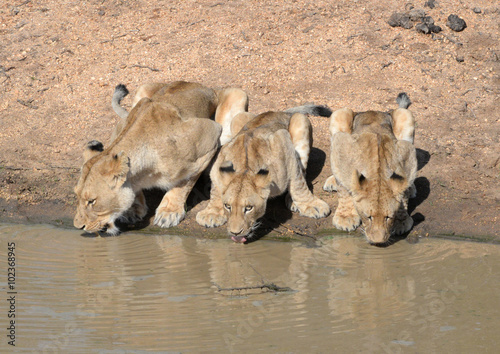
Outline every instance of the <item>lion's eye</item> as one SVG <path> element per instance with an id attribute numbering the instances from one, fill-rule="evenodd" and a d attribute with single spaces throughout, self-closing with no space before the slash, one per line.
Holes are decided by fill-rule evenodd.
<path id="1" fill-rule="evenodd" d="M 245 207 L 245 213 L 247 213 L 251 211 L 252 209 L 253 211 L 253 206 L 248 205 L 248 206 Z"/>
<path id="2" fill-rule="evenodd" d="M 89 206 L 93 206 L 95 204 L 96 200 L 97 199 L 91 199 L 87 201 L 87 205 Z"/>
<path id="3" fill-rule="evenodd" d="M 224 207 L 226 210 L 231 211 L 231 206 L 229 204 L 225 203 L 224 202 Z"/>

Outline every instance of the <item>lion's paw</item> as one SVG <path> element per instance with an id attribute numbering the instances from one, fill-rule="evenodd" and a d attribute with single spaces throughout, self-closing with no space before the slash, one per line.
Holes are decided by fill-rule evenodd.
<path id="1" fill-rule="evenodd" d="M 408 215 L 405 219 L 401 220 L 395 220 L 393 227 L 392 232 L 395 235 L 400 235 L 410 231 L 413 225 L 413 219 Z"/>
<path id="2" fill-rule="evenodd" d="M 197 213 L 196 217 L 196 221 L 202 226 L 207 227 L 217 227 L 225 224 L 227 220 L 226 216 L 222 211 L 222 215 L 221 213 L 214 212 L 213 210 L 207 210 L 208 208 L 206 209 L 201 211 Z"/>
<path id="3" fill-rule="evenodd" d="M 412 183 L 412 184 L 409 188 L 409 198 L 415 198 L 417 196 L 417 192 L 416 187 L 414 183 Z"/>
<path id="4" fill-rule="evenodd" d="M 286 205 L 289 210 L 293 212 L 299 212 L 299 209 L 291 197 L 289 193 L 287 193 L 285 199 Z"/>
<path id="5" fill-rule="evenodd" d="M 312 202 L 301 205 L 297 205 L 300 215 L 316 219 L 325 217 L 329 215 L 331 210 L 328 204 L 319 198 L 315 198 Z"/>
<path id="6" fill-rule="evenodd" d="M 157 209 L 156 214 L 154 220 L 154 224 L 158 226 L 163 228 L 167 228 L 175 226 L 179 224 L 183 220 L 185 216 L 185 210 L 175 211 L 170 211 L 163 209 Z"/>
<path id="7" fill-rule="evenodd" d="M 345 231 L 352 231 L 356 229 L 361 223 L 361 219 L 357 213 L 355 214 L 351 214 L 341 215 L 340 213 L 336 212 L 333 218 L 333 226 L 337 228 L 338 229 Z"/>
<path id="8" fill-rule="evenodd" d="M 337 191 L 337 184 L 334 176 L 333 175 L 329 177 L 328 177 L 323 187 L 323 190 L 330 192 L 334 192 Z"/>

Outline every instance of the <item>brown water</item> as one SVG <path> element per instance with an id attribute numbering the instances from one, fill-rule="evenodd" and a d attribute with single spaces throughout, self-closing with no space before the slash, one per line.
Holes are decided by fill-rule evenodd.
<path id="1" fill-rule="evenodd" d="M 78 231 L 58 229 L 50 226 L 0 225 L 0 284 L 3 298 L 9 298 L 7 279 L 7 250 L 9 242 L 15 242 L 16 273 L 15 286 L 16 351 L 75 353 L 141 353 L 145 351 L 168 352 L 308 352 L 445 353 L 497 352 L 500 347 L 500 246 L 428 238 L 412 245 L 402 241 L 383 249 L 370 246 L 360 237 L 336 237 L 318 242 L 315 247 L 307 247 L 299 243 L 282 243 L 262 240 L 248 245 L 236 244 L 229 240 L 203 240 L 187 237 L 141 235 L 129 233 L 107 238 L 82 237 Z M 13 351 L 7 336 L 9 301 L 0 301 L 0 352 Z M 217 287 L 226 288 L 256 286 L 269 283 L 294 290 L 275 293 L 259 289 L 219 291 Z"/>

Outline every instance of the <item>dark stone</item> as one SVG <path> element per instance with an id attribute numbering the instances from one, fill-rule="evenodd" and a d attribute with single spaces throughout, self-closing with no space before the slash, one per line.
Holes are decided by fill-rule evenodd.
<path id="1" fill-rule="evenodd" d="M 418 21 L 425 17 L 425 11 L 421 9 L 411 9 L 408 14 L 411 20 L 416 22 L 417 21 Z"/>
<path id="2" fill-rule="evenodd" d="M 424 7 L 428 7 L 432 9 L 436 6 L 436 1 L 434 0 L 430 0 L 426 2 L 425 1 Z"/>
<path id="3" fill-rule="evenodd" d="M 396 12 L 394 12 L 390 17 L 388 21 L 388 24 L 392 27 L 399 27 L 401 23 L 401 19 L 404 14 Z"/>
<path id="4" fill-rule="evenodd" d="M 462 31 L 467 27 L 465 21 L 457 16 L 453 14 L 449 16 L 446 24 L 448 27 L 454 31 L 458 32 Z"/>
<path id="5" fill-rule="evenodd" d="M 434 25 L 434 21 L 432 17 L 428 16 L 426 16 L 422 18 L 422 22 L 425 24 L 430 27 L 430 26 Z"/>
<path id="6" fill-rule="evenodd" d="M 409 15 L 405 13 L 401 13 L 395 12 L 390 17 L 388 21 L 388 24 L 393 27 L 402 27 L 406 29 L 409 29 L 413 27 L 413 23 Z"/>
<path id="7" fill-rule="evenodd" d="M 473 10 L 474 13 L 479 14 L 483 11 L 478 7 L 474 7 Z"/>
<path id="8" fill-rule="evenodd" d="M 432 33 L 438 33 L 442 31 L 442 28 L 439 26 L 433 25 L 428 28 L 430 29 Z"/>
<path id="9" fill-rule="evenodd" d="M 413 26 L 413 22 L 408 14 L 405 14 L 401 17 L 400 26 L 406 29 L 411 29 Z"/>
<path id="10" fill-rule="evenodd" d="M 431 33 L 431 31 L 427 25 L 425 23 L 421 22 L 422 23 L 418 23 L 415 27 L 416 31 L 420 33 L 427 34 Z"/>
<path id="11" fill-rule="evenodd" d="M 464 62 L 464 57 L 462 56 L 457 56 L 456 59 L 457 62 Z"/>

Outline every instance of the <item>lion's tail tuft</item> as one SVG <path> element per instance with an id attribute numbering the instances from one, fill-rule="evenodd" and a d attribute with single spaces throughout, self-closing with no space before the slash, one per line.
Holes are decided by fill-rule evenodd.
<path id="1" fill-rule="evenodd" d="M 291 114 L 298 113 L 307 114 L 315 116 L 330 117 L 332 113 L 332 110 L 326 106 L 323 105 L 307 104 L 306 105 L 290 108 L 284 111 L 286 113 Z"/>
<path id="2" fill-rule="evenodd" d="M 405 92 L 402 92 L 397 96 L 396 101 L 398 104 L 399 108 L 402 108 L 407 109 L 411 104 L 412 103 L 409 97 Z"/>
<path id="3" fill-rule="evenodd" d="M 128 111 L 120 105 L 121 101 L 125 97 L 129 94 L 129 92 L 125 85 L 121 84 L 120 84 L 115 87 L 115 90 L 112 99 L 112 107 L 116 114 L 121 118 L 126 119 L 128 115 Z"/>

